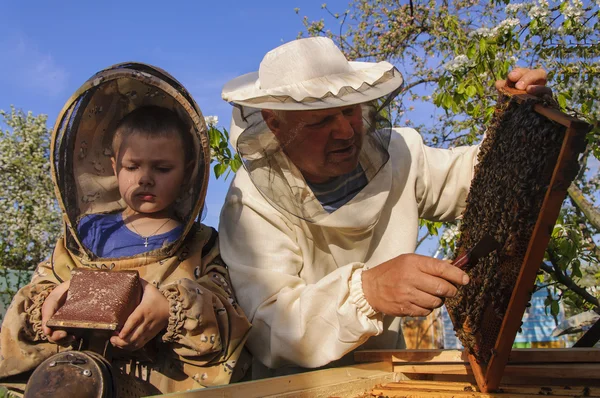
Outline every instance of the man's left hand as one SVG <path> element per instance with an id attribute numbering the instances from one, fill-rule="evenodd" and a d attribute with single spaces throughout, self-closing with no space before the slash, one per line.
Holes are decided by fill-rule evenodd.
<path id="1" fill-rule="evenodd" d="M 546 86 L 547 80 L 547 72 L 543 69 L 514 68 L 508 75 L 506 80 L 500 80 L 496 82 L 496 88 L 500 89 L 508 84 L 515 87 L 516 89 L 525 91 L 529 94 L 540 97 L 548 95 L 552 95 L 552 90 Z"/>

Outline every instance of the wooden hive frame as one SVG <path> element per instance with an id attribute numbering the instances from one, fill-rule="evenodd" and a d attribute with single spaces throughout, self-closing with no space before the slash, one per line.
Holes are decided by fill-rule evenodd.
<path id="1" fill-rule="evenodd" d="M 589 129 L 589 125 L 575 118 L 569 116 L 557 110 L 538 103 L 534 107 L 534 111 L 548 119 L 565 127 L 566 129 L 561 148 L 532 234 L 529 241 L 516 284 L 506 310 L 490 361 L 486 364 L 479 363 L 473 355 L 468 355 L 472 370 L 481 391 L 488 392 L 496 390 L 499 386 L 508 360 L 515 337 L 521 325 L 521 321 L 533 289 L 537 273 L 539 269 L 554 226 L 573 176 L 568 174 L 569 167 L 576 163 L 579 155 L 585 147 L 585 138 Z M 510 96 L 519 103 L 535 98 L 521 91 L 505 87 L 504 93 Z"/>

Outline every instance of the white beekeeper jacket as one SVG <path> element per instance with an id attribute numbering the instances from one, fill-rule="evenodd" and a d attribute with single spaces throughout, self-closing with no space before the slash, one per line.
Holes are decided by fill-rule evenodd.
<path id="1" fill-rule="evenodd" d="M 436 149 L 425 146 L 419 133 L 409 128 L 393 129 L 389 147 L 390 159 L 383 168 L 356 197 L 318 223 L 310 223 L 273 207 L 255 187 L 245 169 L 240 169 L 232 182 L 222 211 L 219 231 L 221 255 L 228 265 L 238 300 L 253 325 L 248 342 L 249 350 L 264 366 L 254 361 L 253 375 L 257 378 L 297 372 L 299 367 L 314 368 L 330 364 L 358 347 L 376 349 L 404 348 L 400 319 L 375 312 L 365 300 L 361 283 L 361 272 L 402 254 L 415 252 L 419 218 L 434 220 L 455 220 L 464 208 L 477 156 L 477 146 L 448 149 Z M 348 364 L 351 359 L 349 355 L 335 364 Z"/>

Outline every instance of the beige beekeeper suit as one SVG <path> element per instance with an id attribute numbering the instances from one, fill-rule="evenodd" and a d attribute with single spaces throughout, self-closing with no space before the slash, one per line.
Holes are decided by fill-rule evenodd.
<path id="1" fill-rule="evenodd" d="M 389 161 L 361 192 L 349 202 L 322 220 L 312 223 L 276 209 L 257 190 L 245 168 L 238 172 L 227 195 L 220 222 L 220 245 L 222 256 L 227 263 L 240 304 L 253 324 L 248 343 L 249 350 L 263 365 L 254 360 L 253 377 L 260 377 L 297 372 L 299 367 L 312 368 L 324 366 L 343 357 L 355 348 L 403 348 L 400 319 L 376 313 L 365 300 L 361 284 L 361 271 L 375 266 L 403 253 L 412 253 L 416 248 L 419 218 L 434 220 L 455 220 L 463 211 L 476 160 L 477 147 L 463 147 L 452 149 L 436 149 L 425 146 L 420 135 L 411 128 L 392 129 L 389 147 Z M 349 355 L 331 365 L 347 364 L 352 361 Z"/>
<path id="2" fill-rule="evenodd" d="M 142 278 L 157 287 L 170 302 L 169 326 L 150 343 L 157 349 L 146 362 L 122 352 L 113 363 L 114 368 L 140 380 L 146 381 L 165 393 L 228 383 L 244 345 L 250 325 L 235 299 L 227 269 L 220 256 L 216 231 L 195 221 L 203 207 L 208 181 L 210 158 L 206 128 L 202 114 L 185 89 L 166 72 L 148 65 L 129 63 L 113 66 L 93 76 L 68 101 L 58 118 L 52 137 L 52 175 L 65 223 L 65 235 L 57 243 L 51 258 L 38 266 L 30 283 L 18 292 L 7 312 L 1 330 L 0 378 L 31 370 L 54 353 L 71 347 L 61 347 L 49 342 L 41 327 L 41 309 L 45 299 L 60 282 L 71 279 L 71 269 L 137 270 Z M 183 225 L 183 232 L 178 240 L 159 249 L 126 258 L 98 258 L 81 244 L 76 225 L 79 219 L 87 214 L 121 211 L 124 207 L 111 166 L 111 133 L 122 116 L 146 104 L 172 109 L 189 125 L 193 143 L 195 164 L 187 182 L 176 201 L 175 210 Z M 147 395 L 121 384 L 118 396 Z"/>

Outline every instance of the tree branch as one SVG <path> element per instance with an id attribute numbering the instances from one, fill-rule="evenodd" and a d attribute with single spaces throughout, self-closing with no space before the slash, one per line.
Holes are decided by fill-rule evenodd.
<path id="1" fill-rule="evenodd" d="M 580 189 L 573 184 L 571 184 L 568 189 L 568 193 L 571 198 L 576 205 L 584 214 L 588 220 L 596 229 L 600 230 L 600 211 L 589 201 L 585 197 Z"/>
<path id="2" fill-rule="evenodd" d="M 402 90 L 402 93 L 406 92 L 419 85 L 434 82 L 436 82 L 440 79 L 437 77 L 428 77 L 430 78 L 426 78 L 420 79 L 404 86 Z"/>
<path id="3" fill-rule="evenodd" d="M 569 277 L 565 274 L 552 262 L 552 266 L 542 262 L 541 269 L 550 274 L 555 276 L 558 282 L 559 282 L 580 296 L 586 301 L 596 306 L 596 307 L 600 307 L 600 301 L 586 290 L 585 288 L 579 286 Z"/>
<path id="4" fill-rule="evenodd" d="M 428 230 L 417 242 L 416 248 L 417 246 L 417 248 L 424 242 L 426 238 L 430 236 L 430 234 Z"/>

